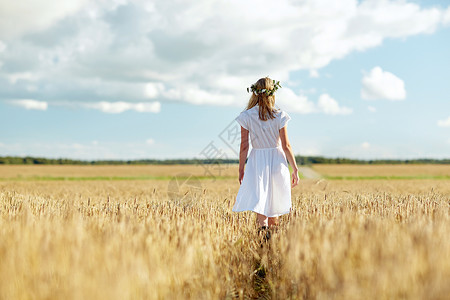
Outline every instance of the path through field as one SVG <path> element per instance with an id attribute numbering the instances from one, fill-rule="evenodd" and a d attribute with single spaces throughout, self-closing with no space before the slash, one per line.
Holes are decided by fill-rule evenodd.
<path id="1" fill-rule="evenodd" d="M 311 168 L 309 167 L 299 167 L 299 171 L 303 176 L 304 178 L 309 179 L 318 179 L 322 178 L 322 176 Z"/>

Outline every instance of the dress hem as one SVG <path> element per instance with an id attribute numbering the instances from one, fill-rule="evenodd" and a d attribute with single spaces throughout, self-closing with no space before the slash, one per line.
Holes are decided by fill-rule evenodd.
<path id="1" fill-rule="evenodd" d="M 261 214 L 267 217 L 276 217 L 286 214 L 290 213 L 290 208 L 288 211 L 277 214 L 269 215 L 271 216 L 266 216 L 265 214 L 258 211 L 257 211 L 250 209 L 244 209 L 242 210 L 231 210 L 234 212 L 240 212 L 251 211 L 256 213 Z"/>

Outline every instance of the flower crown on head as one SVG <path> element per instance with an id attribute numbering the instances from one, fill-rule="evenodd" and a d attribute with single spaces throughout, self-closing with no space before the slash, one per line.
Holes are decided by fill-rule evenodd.
<path id="1" fill-rule="evenodd" d="M 247 92 L 251 92 L 257 95 L 265 93 L 267 96 L 271 96 L 276 92 L 278 88 L 281 88 L 280 82 L 278 81 L 273 80 L 273 84 L 274 86 L 272 90 L 264 89 L 258 89 L 255 84 L 252 84 L 250 88 L 247 88 Z"/>

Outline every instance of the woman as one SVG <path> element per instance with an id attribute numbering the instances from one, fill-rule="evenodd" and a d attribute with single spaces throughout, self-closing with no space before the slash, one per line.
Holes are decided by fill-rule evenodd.
<path id="1" fill-rule="evenodd" d="M 247 109 L 240 114 L 235 120 L 241 125 L 241 138 L 239 162 L 239 179 L 240 187 L 232 211 L 237 212 L 250 210 L 257 214 L 257 222 L 261 230 L 278 225 L 278 216 L 289 213 L 291 206 L 291 187 L 295 187 L 298 183 L 298 170 L 293 152 L 288 139 L 286 125 L 291 118 L 287 113 L 275 108 L 275 92 L 281 85 L 267 77 L 260 79 L 251 86 L 252 95 L 248 103 Z M 253 148 L 248 158 L 247 165 L 244 169 L 249 147 L 249 134 Z M 287 160 L 293 169 L 291 182 Z"/>

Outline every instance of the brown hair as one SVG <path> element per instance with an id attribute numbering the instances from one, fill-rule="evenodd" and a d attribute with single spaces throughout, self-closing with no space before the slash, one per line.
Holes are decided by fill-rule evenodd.
<path id="1" fill-rule="evenodd" d="M 268 96 L 266 93 L 257 93 L 253 92 L 250 98 L 247 106 L 247 110 L 252 108 L 257 105 L 259 105 L 259 118 L 264 121 L 275 118 L 275 114 L 277 111 L 274 106 L 275 106 L 275 96 L 273 95 Z M 258 80 L 254 85 L 257 89 L 274 90 L 274 81 L 268 77 L 266 77 Z"/>

